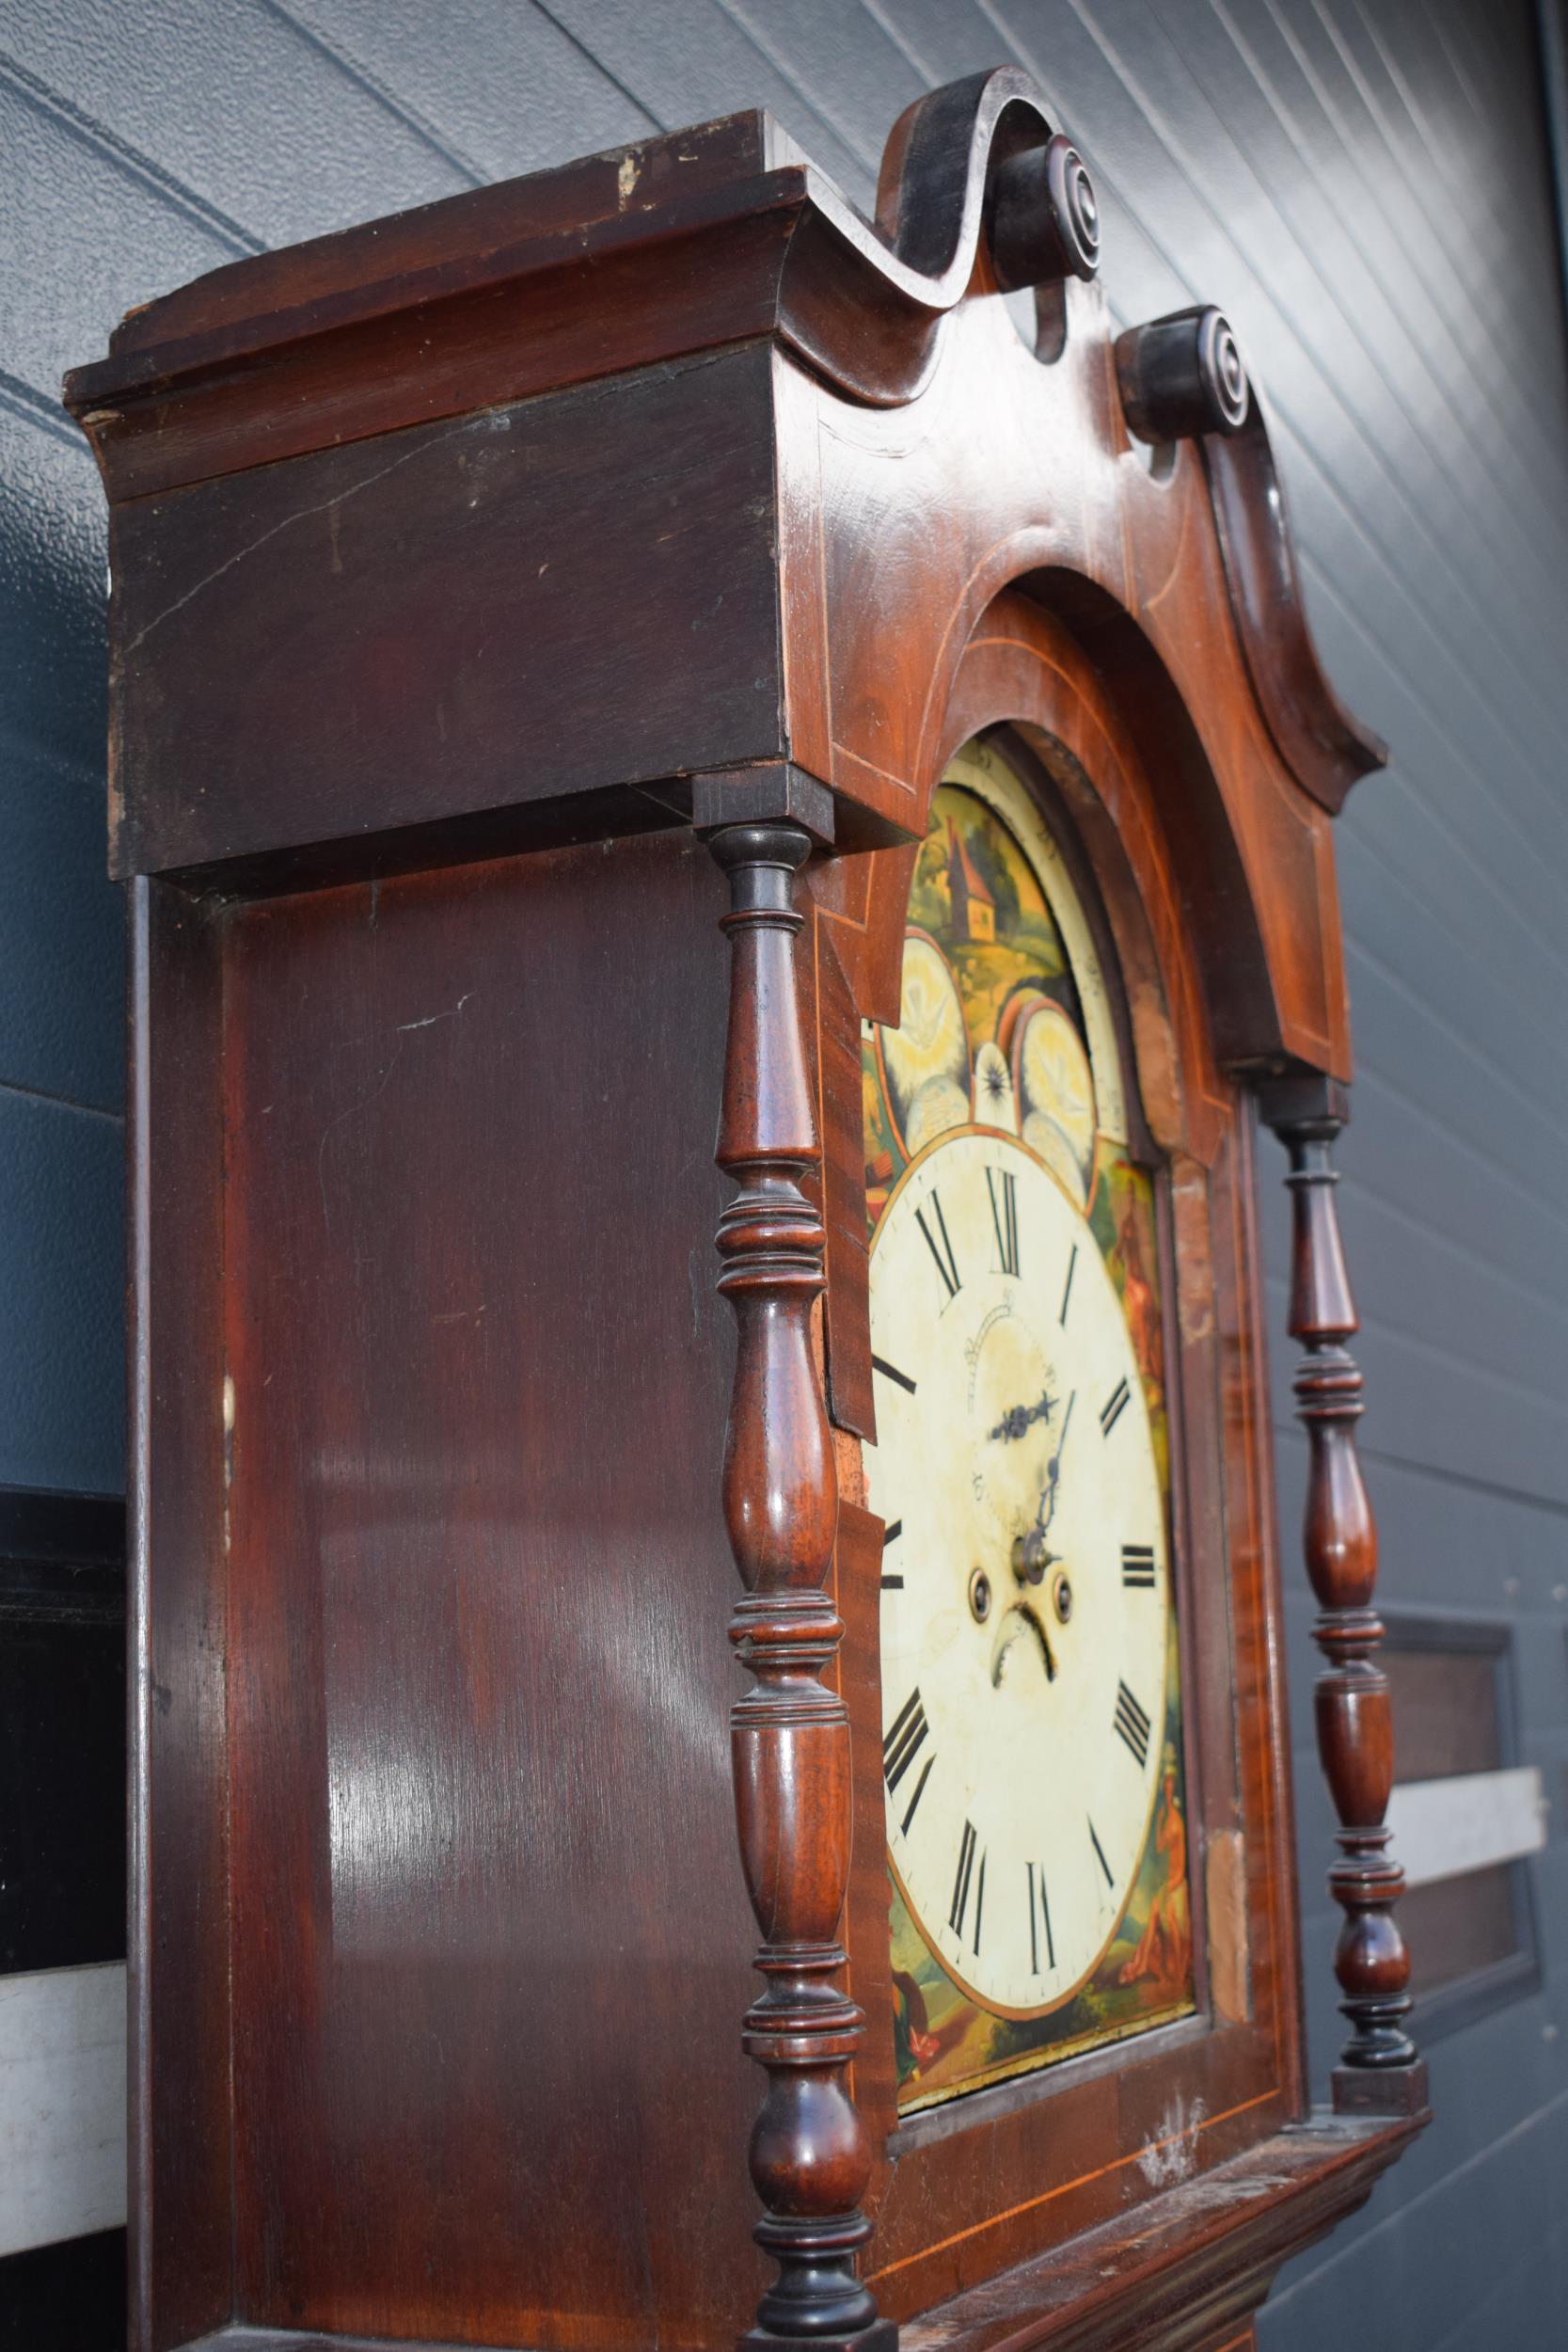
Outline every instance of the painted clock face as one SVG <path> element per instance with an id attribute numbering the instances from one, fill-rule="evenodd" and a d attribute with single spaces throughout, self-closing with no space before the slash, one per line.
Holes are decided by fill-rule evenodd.
<path id="1" fill-rule="evenodd" d="M 1173 1599 L 1164 1357 L 1152 1180 L 1129 1152 L 1123 1081 L 1106 983 L 1084 909 L 1033 799 L 996 751 L 976 743 L 958 756 L 939 795 L 911 890 L 899 1025 L 867 1032 L 863 1059 L 878 1444 L 865 1453 L 870 1506 L 884 1518 L 880 1661 L 900 2106 L 922 2106 L 1178 2015 L 1193 2008 L 1178 1651 Z"/>
<path id="2" fill-rule="evenodd" d="M 891 1860 L 912 1912 L 952 1976 L 991 2009 L 1023 2013 L 1051 2007 L 1085 1979 L 1115 1930 L 1141 1859 L 1161 1766 L 1169 1582 L 1163 1500 L 1140 1373 L 1118 1296 L 1086 1223 L 1055 1177 L 1019 1139 L 967 1128 L 934 1141 L 908 1169 L 879 1220 L 872 1273 L 872 1335 L 879 1422 L 871 1501 L 889 1526 L 880 1612 L 887 1820 Z"/>

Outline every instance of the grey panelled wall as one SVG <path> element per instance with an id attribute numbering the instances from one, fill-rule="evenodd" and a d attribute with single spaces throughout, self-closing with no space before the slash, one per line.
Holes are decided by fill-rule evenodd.
<path id="1" fill-rule="evenodd" d="M 1568 1849 L 1560 1805 L 1568 1751 L 1568 1221 L 1559 1172 L 1567 1140 L 1568 792 L 1568 469 L 1562 302 L 1532 11 L 1516 0 L 12 0 L 0 24 L 0 116 L 8 230 L 0 294 L 0 778 L 7 848 L 0 897 L 0 1480 L 102 1489 L 119 1481 L 119 912 L 102 877 L 103 536 L 94 472 L 53 404 L 62 368 L 96 354 L 120 310 L 231 256 L 761 100 L 863 204 L 888 124 L 924 87 L 1011 56 L 1032 70 L 1090 160 L 1103 200 L 1107 282 L 1126 322 L 1203 297 L 1225 305 L 1268 392 L 1322 650 L 1346 699 L 1396 746 L 1391 771 L 1358 789 L 1340 832 L 1344 901 L 1361 1073 L 1341 1197 L 1365 1320 L 1366 1449 L 1383 1520 L 1386 1603 L 1513 1621 L 1524 1760 L 1546 1768 L 1551 1841 L 1532 1867 L 1544 1985 L 1433 2050 L 1435 2126 L 1360 2219 L 1285 2279 L 1260 2330 L 1269 2352 L 1354 2340 L 1383 2352 L 1559 2341 L 1568 2299 Z M 1331 2058 L 1327 1815 L 1308 1739 L 1309 1600 L 1296 1574 L 1291 1592 L 1308 1979 L 1318 2074 Z M 1288 1558 L 1301 1484 L 1284 1343 L 1275 1344 Z"/>

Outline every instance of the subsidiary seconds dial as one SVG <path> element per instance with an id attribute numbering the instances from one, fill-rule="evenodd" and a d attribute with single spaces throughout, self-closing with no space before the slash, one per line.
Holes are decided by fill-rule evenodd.
<path id="1" fill-rule="evenodd" d="M 1088 1976 L 1114 1934 L 1142 1853 L 1163 1756 L 1169 1578 L 1161 1488 L 1141 1377 L 1118 1296 L 1086 1221 L 1042 1162 L 1011 1136 L 972 1129 L 941 1138 L 912 1163 L 881 1215 L 871 1259 L 871 1326 L 879 1441 L 867 1454 L 871 1504 L 886 1521 L 881 1599 L 884 1788 L 891 1859 L 913 1915 L 950 1972 L 975 1999 L 1002 2013 L 1033 2015 L 1064 2002 Z"/>

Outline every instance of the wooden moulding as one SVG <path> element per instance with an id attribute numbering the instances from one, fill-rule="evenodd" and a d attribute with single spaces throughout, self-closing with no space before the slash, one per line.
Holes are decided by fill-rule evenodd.
<path id="1" fill-rule="evenodd" d="M 1078 2238 L 1061 2254 L 1023 2265 L 940 2307 L 901 2332 L 906 2352 L 1022 2352 L 1048 2344 L 1052 2352 L 1121 2352 L 1131 2344 L 1157 2344 L 1163 2352 L 1227 2352 L 1235 2340 L 1251 2343 L 1249 2322 L 1281 2265 L 1325 2234 L 1365 2202 L 1377 2180 L 1422 2128 L 1420 2117 L 1397 2126 L 1323 2121 L 1272 2137 L 1220 2169 L 1168 2190 L 1137 2232 L 1115 2223 Z"/>
<path id="2" fill-rule="evenodd" d="M 970 291 L 982 234 L 1019 256 L 1011 281 L 1022 289 L 1067 267 L 1092 276 L 1099 240 L 1079 228 L 1069 246 L 1030 165 L 1052 137 L 1037 89 L 1022 71 L 1000 68 L 940 88 L 901 117 L 888 141 L 873 229 L 763 111 L 747 112 L 225 268 L 131 314 L 115 332 L 108 359 L 72 372 L 66 393 L 128 496 L 659 359 L 770 332 L 850 400 L 897 406 L 918 396 L 932 376 L 942 322 Z M 189 406 L 174 437 L 158 421 L 171 399 Z M 686 298 L 672 304 L 664 264 L 688 278 Z M 693 267 L 707 279 L 692 300 Z M 378 385 L 353 381 L 373 366 Z"/>
<path id="3" fill-rule="evenodd" d="M 1343 1015 L 1324 988 L 1338 946 L 1322 830 L 1314 823 L 1383 753 L 1336 703 L 1316 661 L 1257 398 L 1239 435 L 1132 453 L 1100 291 L 1069 266 L 1037 190 L 1058 142 L 1027 79 L 1009 69 L 936 92 L 891 135 L 873 230 L 763 115 L 746 115 L 225 269 L 131 317 L 106 360 L 70 378 L 66 400 L 93 442 L 114 511 L 113 865 L 118 874 L 284 860 L 295 881 L 401 855 L 475 854 L 540 837 L 527 812 L 583 796 L 579 828 L 619 829 L 685 815 L 689 773 L 788 759 L 834 791 L 842 845 L 903 827 L 927 774 L 953 667 L 984 604 L 1012 580 L 1064 615 L 1157 731 L 1174 724 L 1217 796 L 1216 825 L 1263 912 L 1276 1018 L 1238 1025 L 1232 1057 L 1344 1061 Z M 999 238 L 1015 284 L 1044 282 L 1053 320 L 1049 365 L 1029 358 L 996 296 Z M 288 773 L 261 760 L 271 714 L 287 703 L 293 723 Z M 177 757 L 200 763 L 197 789 L 170 787 Z"/>
<path id="4" fill-rule="evenodd" d="M 1422 2119 L 1302 2119 L 1306 2106 L 1248 1086 L 1349 1079 L 1351 1062 L 1330 817 L 1383 749 L 1333 698 L 1311 644 L 1257 391 L 1216 313 L 1202 310 L 1111 336 L 1091 186 L 1070 144 L 1012 69 L 949 87 L 894 127 L 872 224 L 766 118 L 737 117 L 234 265 L 133 315 L 66 400 L 89 435 L 112 504 L 111 868 L 135 882 L 133 2263 L 139 2352 L 360 2352 L 396 2340 L 621 2351 L 721 2341 L 888 2346 L 1245 2343 L 1275 2266 L 1359 2201 Z M 1226 1866 L 1194 1877 L 1226 1947 L 1204 2010 L 1117 2068 L 1104 2055 L 962 2117 L 899 2131 L 888 2004 L 873 1558 L 855 1439 L 872 1437 L 859 1024 L 894 1017 L 911 858 L 953 752 L 976 734 L 1006 739 L 1085 867 L 1180 1245 L 1171 1343 L 1194 1468 L 1182 1492 L 1202 1830 Z M 415 1752 L 469 1780 L 425 1885 L 430 1943 L 393 1959 L 335 1940 L 321 1761 L 335 1738 L 379 1756 L 388 1680 Z M 1362 2056 L 1402 2052 L 1388 1978 L 1371 1665 L 1359 1596 L 1327 1595 L 1348 1685 L 1325 1697 L 1324 1754 L 1353 1848 L 1342 1883 L 1355 1964 L 1340 1967 Z M 733 2021 L 746 2005 L 744 1899 L 721 1872 L 733 1790 L 763 1984 L 742 2045 L 764 2069 L 751 2171 L 772 2285 L 744 2241 L 749 2077 Z M 703 1432 L 716 1438 L 730 1365 L 700 1260 L 721 1089 L 721 1290 L 736 1310 L 721 1522 Z M 569 1702 L 575 1677 L 605 1675 L 601 1593 L 643 1629 L 611 1722 Z M 744 1588 L 730 1636 L 754 1684 L 711 1738 L 726 1666 L 710 1627 L 729 1571 Z M 605 1415 L 626 1445 L 607 1502 L 587 1405 L 613 1366 Z M 1323 1352 L 1338 1327 L 1298 1316 L 1321 1422 Z M 1034 286 L 1038 335 L 1027 350 L 1000 295 Z M 573 2015 L 529 2046 L 530 1994 Z M 429 1572 L 455 1526 L 461 1601 Z M 1343 1500 L 1347 1442 L 1323 1438 L 1328 1486 Z M 602 1936 L 606 1871 L 615 1889 L 613 1953 Z"/>

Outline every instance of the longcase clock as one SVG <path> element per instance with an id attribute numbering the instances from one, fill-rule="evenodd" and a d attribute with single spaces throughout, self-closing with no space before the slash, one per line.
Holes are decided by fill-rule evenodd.
<path id="1" fill-rule="evenodd" d="M 1090 175 L 1023 75 L 1006 70 L 932 93 L 895 125 L 870 223 L 760 113 L 740 116 L 224 269 L 132 315 L 66 393 L 100 460 L 113 512 L 111 865 L 133 899 L 133 2331 L 137 2352 L 416 2344 L 598 2352 L 1111 2345 L 1236 2352 L 1279 2264 L 1362 2201 L 1426 2118 L 1383 1816 L 1393 1769 L 1332 1160 L 1351 1069 L 1331 819 L 1383 751 L 1333 698 L 1308 638 L 1262 410 L 1225 319 L 1200 308 L 1112 333 Z M 1290 1152 L 1299 1405 L 1311 1446 L 1306 1558 L 1323 1607 L 1317 1734 L 1340 1826 L 1337 1970 L 1349 2033 L 1327 2109 L 1307 2103 L 1254 1151 L 1259 1114 Z"/>

